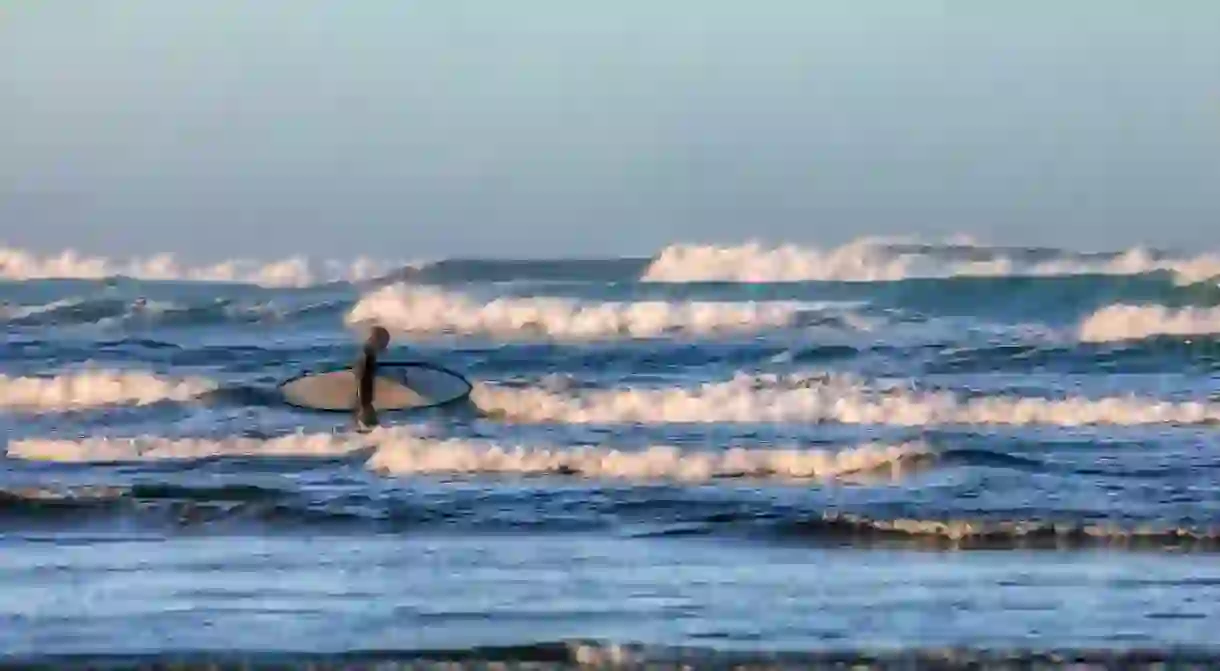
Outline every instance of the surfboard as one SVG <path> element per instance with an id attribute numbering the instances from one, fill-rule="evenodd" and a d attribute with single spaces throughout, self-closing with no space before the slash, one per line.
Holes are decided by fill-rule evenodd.
<path id="1" fill-rule="evenodd" d="M 456 402 L 468 397 L 473 387 L 462 375 L 439 366 L 422 362 L 380 362 L 375 382 L 374 407 L 379 411 L 390 411 L 432 408 Z M 309 410 L 329 412 L 351 412 L 356 406 L 357 381 L 354 371 L 350 368 L 304 374 L 283 382 L 278 388 L 288 405 Z"/>

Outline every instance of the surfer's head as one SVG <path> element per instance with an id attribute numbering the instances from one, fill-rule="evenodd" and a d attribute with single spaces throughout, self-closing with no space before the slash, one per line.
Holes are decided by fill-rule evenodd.
<path id="1" fill-rule="evenodd" d="M 383 327 L 379 326 L 375 326 L 371 328 L 366 342 L 377 350 L 382 351 L 386 349 L 390 341 L 390 333 Z"/>

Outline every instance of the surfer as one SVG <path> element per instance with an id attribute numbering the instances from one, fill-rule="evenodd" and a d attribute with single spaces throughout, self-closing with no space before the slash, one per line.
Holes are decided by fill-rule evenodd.
<path id="1" fill-rule="evenodd" d="M 357 379 L 356 423 L 361 430 L 366 430 L 379 424 L 374 404 L 375 385 L 378 355 L 388 347 L 390 336 L 387 330 L 380 326 L 374 326 L 370 331 L 359 357 L 353 369 Z"/>

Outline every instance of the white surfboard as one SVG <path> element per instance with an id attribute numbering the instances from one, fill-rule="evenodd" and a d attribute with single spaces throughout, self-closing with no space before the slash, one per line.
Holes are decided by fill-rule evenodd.
<path id="1" fill-rule="evenodd" d="M 470 394 L 472 386 L 464 377 L 455 372 L 430 364 L 419 362 L 406 363 L 386 362 L 378 364 L 378 374 L 375 381 L 374 406 L 378 411 L 409 410 L 435 407 L 462 400 Z M 319 411 L 350 412 L 356 407 L 357 380 L 353 369 L 303 375 L 281 384 L 279 388 L 286 402 L 300 408 Z"/>

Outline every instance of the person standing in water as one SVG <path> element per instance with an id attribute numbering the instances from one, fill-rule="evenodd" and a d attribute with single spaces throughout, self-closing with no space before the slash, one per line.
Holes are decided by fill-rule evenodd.
<path id="1" fill-rule="evenodd" d="M 380 326 L 374 326 L 370 331 L 357 361 L 353 369 L 357 380 L 357 402 L 355 406 L 356 422 L 359 430 L 367 430 L 378 425 L 378 419 L 374 404 L 376 387 L 375 383 L 378 363 L 378 355 L 388 347 L 390 336 L 387 330 Z"/>

